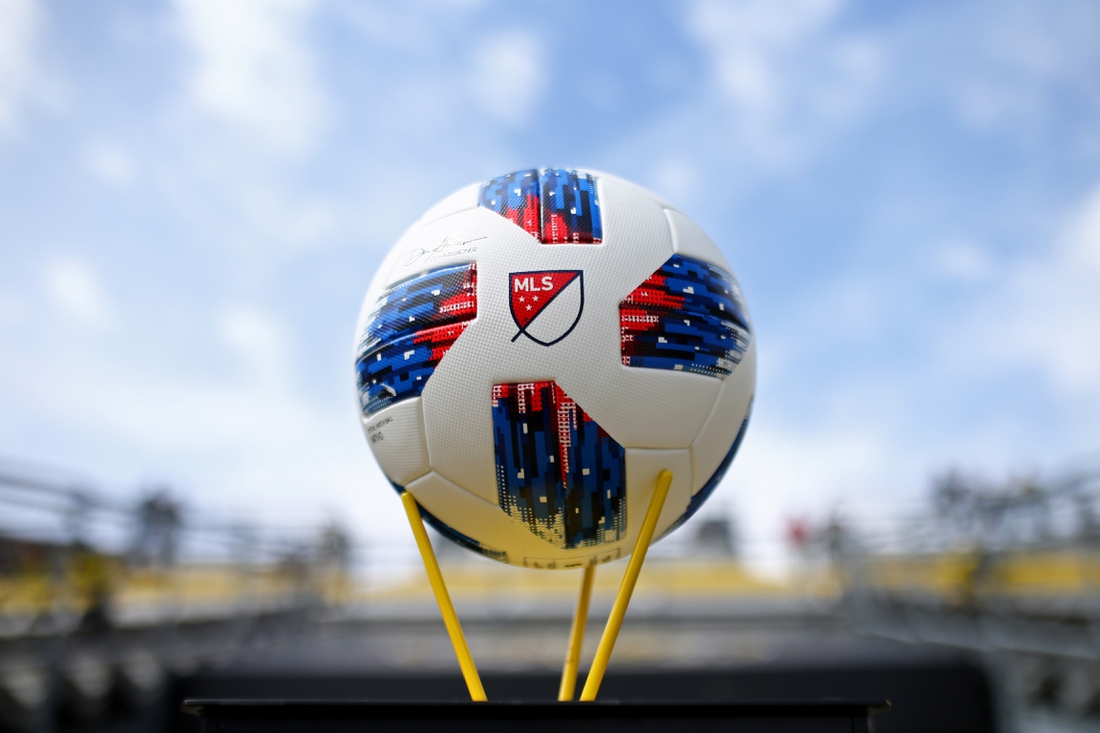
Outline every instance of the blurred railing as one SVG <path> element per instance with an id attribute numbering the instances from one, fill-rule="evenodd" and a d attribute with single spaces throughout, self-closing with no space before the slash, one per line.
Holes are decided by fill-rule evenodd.
<path id="1" fill-rule="evenodd" d="M 438 612 L 412 547 L 365 546 L 336 526 L 272 529 L 184 507 L 163 487 L 152 487 L 130 502 L 50 472 L 0 465 L 0 727 L 26 728 L 61 709 L 74 719 L 92 719 L 121 695 L 141 701 L 159 693 L 169 675 L 235 658 L 243 651 L 336 624 L 365 629 L 392 628 L 413 647 L 421 624 L 438 624 Z M 1100 676 L 1100 543 L 1095 521 L 1099 474 L 1082 472 L 1069 478 L 996 487 L 970 485 L 953 475 L 937 483 L 930 504 L 906 517 L 878 521 L 831 516 L 820 523 L 792 523 L 784 572 L 762 575 L 739 547 L 733 523 L 718 516 L 703 518 L 654 547 L 637 589 L 630 618 L 641 627 L 627 633 L 622 658 L 652 661 L 678 654 L 676 664 L 709 663 L 747 647 L 744 641 L 701 632 L 695 644 L 665 643 L 666 629 L 692 623 L 787 634 L 843 629 L 917 642 L 952 645 L 985 653 L 1022 700 L 1071 699 L 1063 690 L 1078 689 L 1074 710 L 1100 709 Z M 488 651 L 484 661 L 557 663 L 558 639 L 540 640 L 533 619 L 567 625 L 580 579 L 576 573 L 535 573 L 491 562 L 441 542 L 437 544 L 452 595 L 464 620 L 509 637 Z M 605 614 L 623 569 L 615 562 L 598 570 L 592 614 Z M 528 623 L 504 633 L 500 622 Z M 363 572 L 374 567 L 388 567 L 389 574 Z"/>

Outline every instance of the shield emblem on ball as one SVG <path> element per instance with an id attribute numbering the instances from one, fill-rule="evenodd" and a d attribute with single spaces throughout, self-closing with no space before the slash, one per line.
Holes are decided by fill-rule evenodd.
<path id="1" fill-rule="evenodd" d="M 542 346 L 550 346 L 562 340 L 575 328 L 582 314 L 584 305 L 583 274 L 582 270 L 546 270 L 509 273 L 510 312 L 519 330 L 512 339 L 513 343 L 522 335 Z"/>

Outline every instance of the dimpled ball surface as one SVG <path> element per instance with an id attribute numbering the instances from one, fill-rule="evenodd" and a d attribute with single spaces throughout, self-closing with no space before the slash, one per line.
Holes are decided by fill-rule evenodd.
<path id="1" fill-rule="evenodd" d="M 464 187 L 435 205 L 400 238 L 380 267 L 364 301 L 356 338 L 355 365 L 361 420 L 370 449 L 395 489 L 413 493 L 427 522 L 453 541 L 498 561 L 531 568 L 562 569 L 601 563 L 629 555 L 640 528 L 660 470 L 668 468 L 674 477 L 655 532 L 659 538 L 687 520 L 714 490 L 734 458 L 747 426 L 755 387 L 755 341 L 744 299 L 729 264 L 711 239 L 679 209 L 637 185 L 603 173 L 570 169 L 530 169 Z"/>

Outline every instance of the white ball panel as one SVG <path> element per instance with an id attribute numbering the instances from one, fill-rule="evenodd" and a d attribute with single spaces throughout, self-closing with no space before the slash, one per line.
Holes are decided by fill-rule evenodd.
<path id="1" fill-rule="evenodd" d="M 546 557 L 524 556 L 521 563 L 514 563 L 531 569 L 552 570 L 560 570 L 577 569 L 585 567 L 598 565 L 619 559 L 625 555 L 621 544 L 607 545 L 608 549 L 602 550 L 596 554 L 576 555 L 570 554 L 566 557 Z"/>
<path id="2" fill-rule="evenodd" d="M 494 502 L 489 502 L 478 498 L 434 471 L 405 487 L 426 510 L 457 531 L 477 541 L 494 548 L 507 550 L 510 556 L 516 549 L 542 551 L 544 547 L 553 547 L 512 519 Z"/>
<path id="3" fill-rule="evenodd" d="M 697 492 L 712 476 L 730 449 L 742 424 L 755 390 L 756 362 L 756 343 L 754 338 L 740 363 L 723 381 L 721 390 L 706 423 L 691 446 L 693 469 L 692 493 Z"/>
<path id="4" fill-rule="evenodd" d="M 508 300 L 508 272 L 539 268 L 537 257 L 540 251 L 547 248 L 513 223 L 486 209 L 479 208 L 455 215 L 425 228 L 424 238 L 439 239 L 442 232 L 459 232 L 461 237 L 473 232 L 484 238 L 478 241 L 478 314 L 436 367 L 422 394 L 429 454 L 433 470 L 487 501 L 497 502 L 497 492 L 491 407 L 493 384 L 548 378 L 538 361 L 515 364 L 515 344 L 510 341 L 517 329 L 510 315 Z"/>
<path id="5" fill-rule="evenodd" d="M 586 269 L 585 314 L 576 331 L 565 340 L 573 354 L 585 354 L 582 369 L 568 353 L 555 354 L 562 366 L 556 370 L 558 384 L 611 436 L 625 447 L 688 447 L 701 426 L 720 386 L 711 378 L 656 369 L 633 368 L 622 366 L 619 303 L 666 262 L 673 253 L 671 236 L 663 210 L 639 188 L 612 177 L 598 179 L 604 223 L 604 245 L 608 258 L 594 263 L 591 276 Z M 639 401 L 646 406 L 645 416 L 656 416 L 651 420 L 639 419 Z M 532 360 L 540 357 L 529 348 Z"/>
<path id="6" fill-rule="evenodd" d="M 478 242 L 478 315 L 441 362 L 422 393 L 432 469 L 488 501 L 496 501 L 496 483 L 490 398 L 493 384 L 553 380 L 621 445 L 688 447 L 703 422 L 719 387 L 715 379 L 621 366 L 619 302 L 672 256 L 672 242 L 662 208 L 628 188 L 601 184 L 600 193 L 605 239 L 601 245 L 545 245 L 499 215 L 481 208 L 461 213 L 424 228 L 411 246 L 442 231 L 476 231 L 486 238 Z M 584 271 L 584 311 L 574 331 L 556 345 L 546 347 L 520 336 L 510 314 L 509 273 L 561 269 Z M 654 425 L 639 425 L 638 412 L 623 407 L 623 394 L 644 395 L 654 395 L 654 408 L 664 411 Z M 675 400 L 665 387 L 674 384 Z"/>
<path id="7" fill-rule="evenodd" d="M 620 366 L 614 381 L 590 378 L 591 370 L 585 370 L 562 377 L 558 382 L 570 396 L 583 395 L 574 398 L 596 421 L 624 447 L 649 448 L 688 448 L 702 427 L 719 392 L 722 383 L 712 377 L 670 370 Z"/>
<path id="8" fill-rule="evenodd" d="M 626 547 L 623 554 L 630 552 L 641 528 L 656 485 L 657 477 L 661 471 L 667 469 L 673 474 L 673 479 L 653 536 L 658 538 L 682 516 L 690 501 L 692 493 L 692 471 L 690 450 L 626 449 L 626 457 L 628 530 L 625 541 Z"/>
<path id="9" fill-rule="evenodd" d="M 690 219 L 677 211 L 666 210 L 666 214 L 672 235 L 674 248 L 677 254 L 701 260 L 717 266 L 731 273 L 732 271 L 724 255 L 704 231 Z"/>
<path id="10" fill-rule="evenodd" d="M 376 413 L 368 419 L 361 418 L 362 425 L 373 454 L 386 476 L 395 483 L 402 486 L 430 471 L 426 440 L 424 432 L 420 398 L 413 398 L 399 402 Z"/>
<path id="11" fill-rule="evenodd" d="M 608 280 L 605 286 L 614 302 L 616 319 L 618 303 L 660 267 L 673 253 L 671 234 L 662 208 L 636 187 L 616 179 L 597 179 L 603 228 L 603 244 L 598 248 L 606 253 L 601 264 L 614 278 Z"/>
<path id="12" fill-rule="evenodd" d="M 508 250 L 507 244 L 522 236 L 534 242 L 534 238 L 504 218 L 483 208 L 476 207 L 421 225 L 395 248 L 396 255 L 393 266 L 386 279 L 389 286 L 428 271 L 469 262 L 479 262 L 486 257 L 499 256 L 489 245 L 494 244 L 498 250 Z M 481 287 L 479 283 L 479 316 L 481 311 L 480 302 Z"/>
<path id="13" fill-rule="evenodd" d="M 446 197 L 431 208 L 420 218 L 419 223 L 425 225 L 464 210 L 473 208 L 477 206 L 481 183 L 475 183 L 467 186 Z"/>
<path id="14" fill-rule="evenodd" d="M 678 207 L 672 204 L 658 195 L 639 185 L 628 180 L 609 174 L 589 169 L 586 171 L 597 177 L 600 182 L 606 181 L 622 187 L 628 188 L 646 197 L 664 209 L 678 210 Z"/>

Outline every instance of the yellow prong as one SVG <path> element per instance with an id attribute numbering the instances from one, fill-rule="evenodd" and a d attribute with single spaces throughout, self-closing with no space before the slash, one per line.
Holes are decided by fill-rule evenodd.
<path id="1" fill-rule="evenodd" d="M 432 587 L 470 695 L 472 701 L 486 701 L 487 698 L 456 613 L 449 595 L 433 549 L 424 526 L 415 497 L 410 492 L 406 491 L 400 496 L 406 512 Z"/>
<path id="2" fill-rule="evenodd" d="M 574 696 L 578 669 L 583 643 L 591 593 L 595 571 L 595 566 L 591 565 L 584 568 L 580 595 L 573 620 L 567 654 L 564 666 L 559 690 L 558 701 L 572 701 Z"/>
<path id="3" fill-rule="evenodd" d="M 673 477 L 670 471 L 664 470 L 658 475 L 655 489 L 626 571 L 622 580 L 610 615 L 590 670 L 580 697 L 580 701 L 594 701 L 598 692 L 635 586 Z"/>

